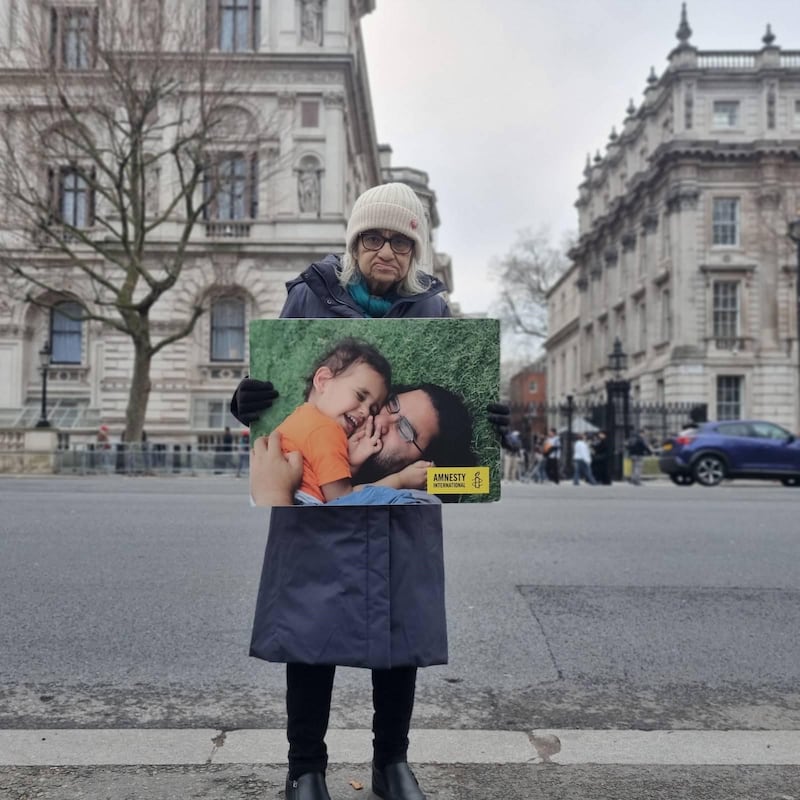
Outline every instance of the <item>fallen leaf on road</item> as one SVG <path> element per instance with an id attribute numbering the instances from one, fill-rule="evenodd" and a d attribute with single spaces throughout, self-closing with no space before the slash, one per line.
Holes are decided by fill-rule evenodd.
<path id="1" fill-rule="evenodd" d="M 356 780 L 350 780 L 349 782 L 351 786 L 354 790 L 361 790 L 365 787 L 363 783 Z"/>

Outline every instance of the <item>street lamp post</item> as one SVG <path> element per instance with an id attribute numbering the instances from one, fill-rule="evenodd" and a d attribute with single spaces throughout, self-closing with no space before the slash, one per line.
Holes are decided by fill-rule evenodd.
<path id="1" fill-rule="evenodd" d="M 37 428 L 46 428 L 50 427 L 50 423 L 47 418 L 47 379 L 50 362 L 51 350 L 49 341 L 45 341 L 44 345 L 39 352 L 40 365 L 42 376 L 41 410 L 40 417 L 35 426 Z"/>
<path id="2" fill-rule="evenodd" d="M 568 394 L 566 398 L 566 414 L 567 418 L 566 437 L 565 447 L 563 451 L 565 455 L 564 461 L 567 475 L 571 477 L 573 470 L 573 429 L 574 407 L 574 398 L 573 394 Z"/>
<path id="3" fill-rule="evenodd" d="M 800 432 L 800 208 L 797 212 L 797 217 L 788 224 L 788 236 L 796 244 L 797 262 L 797 274 L 795 283 L 796 293 L 796 314 L 797 328 L 796 335 L 798 358 L 798 432 Z"/>
<path id="4" fill-rule="evenodd" d="M 629 434 L 629 404 L 630 382 L 622 377 L 627 368 L 627 355 L 623 350 L 621 340 L 617 336 L 614 342 L 613 349 L 609 356 L 609 368 L 614 374 L 614 378 L 606 382 L 607 402 L 606 415 L 607 431 L 611 461 L 611 476 L 616 480 L 622 480 L 623 475 L 624 450 Z"/>

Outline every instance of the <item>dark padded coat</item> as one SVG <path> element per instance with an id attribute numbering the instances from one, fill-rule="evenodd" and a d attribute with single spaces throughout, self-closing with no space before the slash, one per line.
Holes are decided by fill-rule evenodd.
<path id="1" fill-rule="evenodd" d="M 441 505 L 341 506 L 273 507 L 249 653 L 268 661 L 365 667 L 377 669 L 447 663 L 442 517 Z M 330 255 L 287 284 L 289 295 L 280 316 L 286 318 L 364 317 L 363 313 L 337 281 L 338 257 Z M 429 278 L 431 288 L 418 295 L 396 300 L 387 317 L 450 317 L 450 312 L 441 293 L 445 287 L 436 278 Z"/>
<path id="2" fill-rule="evenodd" d="M 328 255 L 322 261 L 312 264 L 298 277 L 287 283 L 288 297 L 280 315 L 281 318 L 319 318 L 342 317 L 364 318 L 364 314 L 347 291 L 339 282 L 338 273 L 342 265 L 336 255 Z M 428 283 L 429 288 L 420 294 L 401 297 L 396 300 L 387 314 L 387 318 L 407 317 L 412 318 L 451 317 L 450 310 L 441 294 L 445 289 L 444 284 L 435 277 L 424 275 L 423 280 Z"/>

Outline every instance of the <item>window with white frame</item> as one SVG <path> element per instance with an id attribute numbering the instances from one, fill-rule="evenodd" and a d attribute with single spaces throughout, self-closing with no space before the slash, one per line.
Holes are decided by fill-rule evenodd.
<path id="1" fill-rule="evenodd" d="M 211 361 L 243 361 L 245 357 L 245 304 L 243 299 L 234 297 L 217 298 L 211 305 Z"/>
<path id="2" fill-rule="evenodd" d="M 713 126 L 715 129 L 736 128 L 739 126 L 740 118 L 740 105 L 739 101 L 733 100 L 718 100 L 713 102 Z"/>
<path id="3" fill-rule="evenodd" d="M 726 347 L 732 346 L 738 338 L 740 333 L 740 286 L 738 281 L 718 280 L 713 283 L 712 315 L 713 335 L 719 346 Z"/>
<path id="4" fill-rule="evenodd" d="M 50 324 L 51 363 L 60 364 L 80 364 L 82 359 L 82 324 L 83 309 L 79 304 L 73 301 L 64 301 L 51 308 Z"/>
<path id="5" fill-rule="evenodd" d="M 619 264 L 619 287 L 618 285 L 620 295 L 626 290 L 628 281 L 628 268 L 630 253 L 624 249 L 620 255 Z"/>
<path id="6" fill-rule="evenodd" d="M 668 342 L 672 340 L 673 327 L 673 323 L 671 299 L 671 292 L 668 288 L 661 291 L 661 342 Z"/>
<path id="7" fill-rule="evenodd" d="M 598 370 L 606 363 L 607 355 L 610 351 L 609 342 L 609 326 L 607 320 L 600 325 L 599 337 L 599 349 L 597 365 Z"/>
<path id="8" fill-rule="evenodd" d="M 319 128 L 319 102 L 315 100 L 302 100 L 300 103 L 300 123 L 302 128 Z"/>
<path id="9" fill-rule="evenodd" d="M 258 160 L 256 155 L 238 152 L 217 155 L 212 161 L 204 176 L 204 200 L 206 204 L 204 213 L 206 220 L 231 221 L 249 219 L 255 219 L 258 214 Z"/>
<path id="10" fill-rule="evenodd" d="M 645 234 L 643 233 L 639 236 L 638 253 L 638 275 L 641 277 L 647 274 L 647 240 Z"/>
<path id="11" fill-rule="evenodd" d="M 740 202 L 738 198 L 718 197 L 713 199 L 712 214 L 712 243 L 716 246 L 737 246 L 739 242 L 739 230 Z"/>
<path id="12" fill-rule="evenodd" d="M 644 351 L 647 347 L 647 308 L 645 302 L 640 302 L 638 306 L 638 351 Z"/>
<path id="13" fill-rule="evenodd" d="M 97 8 L 88 6 L 53 6 L 51 10 L 51 27 L 50 50 L 53 65 L 66 70 L 80 70 L 91 69 L 94 65 L 97 42 Z"/>
<path id="14" fill-rule="evenodd" d="M 626 348 L 627 340 L 627 333 L 626 316 L 624 311 L 618 313 L 616 321 L 616 336 L 620 341 L 624 349 Z"/>
<path id="15" fill-rule="evenodd" d="M 90 228 L 94 221 L 94 191 L 92 187 L 93 175 L 75 167 L 62 167 L 57 169 L 51 169 L 49 175 L 51 198 L 51 206 L 53 210 L 53 216 L 55 220 L 75 228 Z"/>
<path id="16" fill-rule="evenodd" d="M 261 11 L 261 0 L 207 0 L 207 20 L 209 45 L 225 52 L 237 52 L 258 49 L 260 43 Z"/>
<path id="17" fill-rule="evenodd" d="M 717 376 L 716 383 L 716 420 L 736 420 L 742 418 L 742 402 L 743 376 Z"/>
<path id="18" fill-rule="evenodd" d="M 531 393 L 536 393 L 538 389 L 538 384 L 536 380 L 531 380 L 529 383 L 529 387 L 528 391 Z"/>
<path id="19" fill-rule="evenodd" d="M 233 428 L 241 424 L 230 414 L 230 401 L 223 398 L 195 398 L 192 411 L 192 424 L 195 429 L 223 430 L 227 426 Z"/>

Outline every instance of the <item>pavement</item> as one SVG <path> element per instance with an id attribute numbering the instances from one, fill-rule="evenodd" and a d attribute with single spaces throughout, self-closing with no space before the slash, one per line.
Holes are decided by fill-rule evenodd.
<path id="1" fill-rule="evenodd" d="M 517 800 L 588 798 L 665 798 L 800 800 L 800 731 L 560 730 L 535 731 L 437 730 L 414 730 L 409 758 L 430 800 L 482 800 L 496 797 Z M 284 730 L 142 729 L 57 729 L 0 731 L 0 798 L 11 800 L 67 800 L 110 798 L 166 800 L 193 798 L 240 800 L 282 797 L 286 738 Z M 330 760 L 328 782 L 332 800 L 371 800 L 369 772 L 370 731 L 340 729 L 329 731 Z"/>

